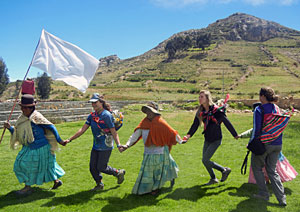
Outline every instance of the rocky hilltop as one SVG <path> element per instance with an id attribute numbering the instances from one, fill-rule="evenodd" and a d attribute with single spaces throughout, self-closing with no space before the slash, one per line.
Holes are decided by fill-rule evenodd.
<path id="1" fill-rule="evenodd" d="M 222 40 L 237 41 L 241 40 L 253 42 L 261 42 L 266 41 L 270 39 L 279 37 L 282 38 L 289 38 L 292 36 L 300 36 L 300 31 L 295 30 L 281 25 L 277 23 L 272 21 L 268 21 L 254 16 L 242 13 L 235 13 L 224 19 L 220 19 L 204 28 L 200 29 L 193 29 L 177 33 L 172 36 L 166 40 L 162 42 L 157 46 L 146 53 L 147 54 L 160 53 L 164 52 L 165 47 L 168 41 L 173 39 L 176 37 L 190 37 L 191 40 L 195 40 L 197 36 L 201 35 L 206 33 L 211 34 L 212 38 L 215 42 Z"/>

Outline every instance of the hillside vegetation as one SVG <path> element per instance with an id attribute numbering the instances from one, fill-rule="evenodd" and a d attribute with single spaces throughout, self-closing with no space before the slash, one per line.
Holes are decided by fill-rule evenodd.
<path id="1" fill-rule="evenodd" d="M 300 98 L 300 32 L 280 25 L 276 23 L 257 18 L 246 14 L 237 13 L 211 24 L 206 28 L 181 32 L 174 35 L 146 53 L 136 57 L 123 60 L 117 59 L 107 61 L 112 57 L 102 58 L 102 65 L 98 70 L 85 95 L 61 82 L 53 82 L 50 99 L 87 99 L 91 93 L 96 92 L 104 94 L 107 99 L 116 100 L 181 100 L 196 99 L 199 91 L 203 89 L 209 89 L 216 98 L 223 98 L 225 93 L 230 93 L 232 98 L 239 99 L 256 99 L 259 88 L 263 86 L 271 86 L 283 97 L 292 96 L 296 98 Z M 179 49 L 171 59 L 165 49 L 167 43 L 179 37 L 191 40 L 191 47 Z M 196 47 L 197 39 L 204 34 L 211 36 L 210 45 L 204 49 Z"/>

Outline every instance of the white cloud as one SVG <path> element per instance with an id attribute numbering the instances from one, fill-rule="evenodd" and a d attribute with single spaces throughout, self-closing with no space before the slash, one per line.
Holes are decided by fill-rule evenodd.
<path id="1" fill-rule="evenodd" d="M 237 3 L 241 3 L 243 2 L 250 5 L 254 6 L 258 6 L 268 4 L 278 4 L 288 6 L 292 5 L 298 2 L 300 0 L 149 0 L 153 3 L 158 6 L 165 7 L 182 7 L 194 5 L 202 5 L 211 3 L 212 4 L 222 4 Z"/>

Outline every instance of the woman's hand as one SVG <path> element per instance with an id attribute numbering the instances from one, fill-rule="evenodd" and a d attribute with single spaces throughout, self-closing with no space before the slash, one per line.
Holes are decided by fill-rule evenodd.
<path id="1" fill-rule="evenodd" d="M 189 140 L 190 136 L 189 134 L 185 136 L 184 135 L 182 142 L 182 144 L 184 144 Z"/>
<path id="2" fill-rule="evenodd" d="M 5 122 L 4 125 L 5 128 L 9 129 L 11 126 L 9 122 Z"/>
<path id="3" fill-rule="evenodd" d="M 128 149 L 128 145 L 121 145 L 117 148 L 119 148 L 119 150 L 121 153 L 127 149 Z"/>
<path id="4" fill-rule="evenodd" d="M 66 146 L 67 142 L 62 140 L 62 141 L 59 142 L 59 144 L 63 145 L 61 146 Z"/>

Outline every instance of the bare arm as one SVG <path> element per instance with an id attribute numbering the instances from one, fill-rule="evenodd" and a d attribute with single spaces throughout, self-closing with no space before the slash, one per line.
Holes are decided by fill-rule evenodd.
<path id="1" fill-rule="evenodd" d="M 117 146 L 120 146 L 121 145 L 117 131 L 116 132 L 115 128 L 110 128 L 110 131 L 112 135 L 115 142 L 116 142 Z"/>
<path id="2" fill-rule="evenodd" d="M 82 126 L 83 127 L 79 129 L 73 136 L 68 139 L 69 141 L 70 142 L 75 139 L 79 137 L 83 134 L 85 133 L 85 132 L 89 127 L 89 125 L 85 124 Z"/>

